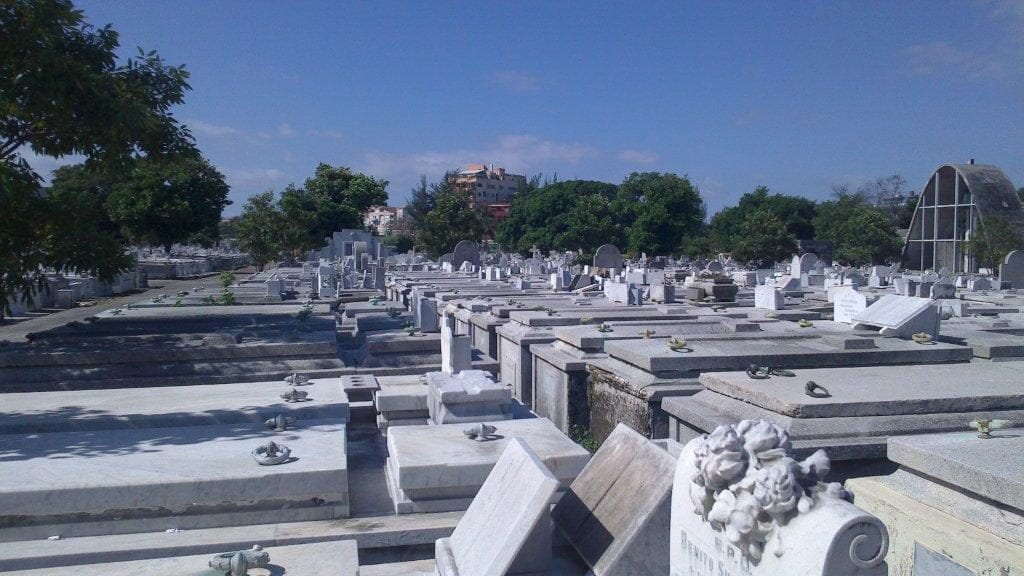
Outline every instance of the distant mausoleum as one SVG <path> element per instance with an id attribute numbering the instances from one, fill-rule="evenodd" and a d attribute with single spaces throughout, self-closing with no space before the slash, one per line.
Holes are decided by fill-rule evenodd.
<path id="1" fill-rule="evenodd" d="M 902 255 L 902 267 L 911 270 L 938 270 L 945 268 L 952 272 L 974 272 L 978 268 L 965 244 L 984 226 L 986 219 L 998 217 L 1009 223 L 1024 238 L 1024 209 L 1012 183 L 1002 170 L 993 165 L 974 164 L 973 160 L 968 164 L 948 164 L 940 166 L 929 179 L 918 200 Z"/>

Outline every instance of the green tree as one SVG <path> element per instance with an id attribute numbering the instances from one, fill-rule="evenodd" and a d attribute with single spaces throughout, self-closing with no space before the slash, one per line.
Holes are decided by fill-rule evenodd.
<path id="1" fill-rule="evenodd" d="M 626 214 L 616 211 L 615 206 L 617 189 L 615 185 L 601 182 L 576 180 L 553 183 L 536 189 L 528 189 L 514 196 L 511 205 L 509 215 L 498 227 L 495 240 L 505 249 L 526 255 L 535 244 L 543 253 L 552 250 L 583 250 L 585 256 L 594 252 L 601 244 L 610 243 L 621 246 L 625 245 Z"/>
<path id="2" fill-rule="evenodd" d="M 405 217 L 410 220 L 414 228 L 418 228 L 422 226 L 428 213 L 435 208 L 437 197 L 452 191 L 451 181 L 460 173 L 455 169 L 446 171 L 444 177 L 439 181 L 428 185 L 426 175 L 421 175 L 420 184 L 412 189 L 410 199 L 405 208 Z"/>
<path id="3" fill-rule="evenodd" d="M 810 239 L 814 237 L 814 228 L 812 222 L 815 215 L 815 202 L 802 197 L 777 194 L 770 194 L 770 189 L 765 186 L 758 186 L 755 190 L 742 196 L 736 206 L 724 208 L 713 216 L 708 228 L 711 247 L 716 251 L 725 252 L 732 252 L 737 241 L 742 239 L 740 231 L 743 223 L 750 214 L 759 211 L 769 211 L 784 223 L 789 233 L 798 239 Z"/>
<path id="4" fill-rule="evenodd" d="M 118 34 L 108 26 L 94 29 L 69 0 L 6 0 L 0 4 L 0 213 L 0 315 L 9 310 L 11 299 L 19 295 L 28 298 L 44 285 L 43 271 L 47 268 L 68 269 L 109 279 L 129 265 L 121 252 L 111 248 L 117 240 L 110 228 L 92 226 L 99 223 L 109 224 L 100 211 L 79 218 L 69 209 L 83 206 L 90 197 L 72 194 L 66 198 L 78 203 L 63 204 L 40 190 L 40 178 L 26 159 L 28 152 L 55 157 L 77 154 L 84 156 L 88 164 L 120 165 L 140 155 L 157 156 L 185 153 L 193 149 L 191 135 L 171 115 L 171 108 L 183 101 L 188 75 L 184 68 L 167 66 L 155 52 L 139 52 L 137 57 L 117 62 Z M 88 249 L 95 240 L 96 250 Z"/>
<path id="5" fill-rule="evenodd" d="M 902 243 L 891 220 L 887 214 L 876 207 L 866 203 L 864 198 L 855 194 L 841 194 L 834 200 L 819 204 L 814 224 L 818 239 L 832 241 L 834 258 L 842 262 L 853 265 L 870 264 L 880 264 L 897 259 L 901 253 Z"/>
<path id="6" fill-rule="evenodd" d="M 996 269 L 1010 251 L 1024 249 L 1024 241 L 1011 224 L 1006 220 L 998 216 L 989 216 L 984 219 L 980 228 L 967 243 L 967 247 L 974 258 L 976 266 Z"/>
<path id="7" fill-rule="evenodd" d="M 348 168 L 319 163 L 313 177 L 306 180 L 303 189 L 290 185 L 281 194 L 280 204 L 288 230 L 285 239 L 285 248 L 293 256 L 305 251 L 322 247 L 333 232 L 345 229 L 361 229 L 363 225 L 362 216 L 371 206 L 386 204 L 388 196 L 386 190 L 388 182 L 360 173 L 353 172 Z"/>
<path id="8" fill-rule="evenodd" d="M 421 247 L 432 257 L 436 258 L 453 249 L 458 242 L 465 239 L 479 241 L 484 233 L 484 225 L 478 212 L 471 207 L 467 197 L 454 191 L 436 197 L 436 205 L 424 218 L 418 241 Z"/>
<path id="9" fill-rule="evenodd" d="M 242 214 L 237 218 L 236 235 L 240 248 L 251 256 L 259 271 L 263 271 L 266 264 L 276 259 L 282 251 L 283 216 L 275 202 L 273 190 L 250 197 L 243 206 Z"/>
<path id="10" fill-rule="evenodd" d="M 652 255 L 666 255 L 679 250 L 689 239 L 703 234 L 704 220 L 706 216 L 705 204 L 697 188 L 684 176 L 668 173 L 631 173 L 618 188 L 617 209 L 632 216 L 628 234 L 628 250 L 635 254 L 646 252 Z"/>
<path id="11" fill-rule="evenodd" d="M 133 243 L 160 246 L 169 251 L 174 243 L 192 243 L 210 246 L 219 238 L 219 227 L 224 207 L 232 203 L 228 199 L 229 188 L 222 174 L 201 157 L 145 158 L 135 161 L 126 175 L 118 176 L 106 201 L 106 205 L 113 221 L 119 225 L 127 238 Z"/>
<path id="12" fill-rule="evenodd" d="M 396 253 L 403 254 L 413 249 L 415 244 L 415 239 L 411 236 L 403 233 L 395 235 L 388 235 L 384 237 L 382 241 L 386 245 L 394 247 Z"/>
<path id="13" fill-rule="evenodd" d="M 797 249 L 796 236 L 791 233 L 783 220 L 772 211 L 762 208 L 747 214 L 741 223 L 733 244 L 731 255 L 736 260 L 758 268 L 770 267 L 775 263 L 789 258 Z"/>
<path id="14" fill-rule="evenodd" d="M 1024 187 L 1020 187 L 1017 191 L 1017 194 L 1022 203 L 1024 203 Z"/>

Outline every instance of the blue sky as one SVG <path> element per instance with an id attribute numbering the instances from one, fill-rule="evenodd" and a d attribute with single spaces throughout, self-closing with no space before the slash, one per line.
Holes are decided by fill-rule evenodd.
<path id="1" fill-rule="evenodd" d="M 190 126 L 202 151 L 229 178 L 234 203 L 225 214 L 237 214 L 247 196 L 308 178 L 318 162 L 349 166 L 389 180 L 390 204 L 403 204 L 420 174 L 437 180 L 445 170 L 474 162 L 494 163 L 515 172 L 620 182 L 631 171 L 668 171 L 687 175 L 699 186 L 712 213 L 762 183 L 779 192 L 824 199 L 833 183 L 851 184 L 899 172 L 918 190 L 939 163 L 976 160 L 1001 166 L 1017 186 L 1024 186 L 1024 0 L 930 2 L 483 2 L 473 3 L 415 2 L 126 1 L 92 0 L 78 3 L 92 24 L 112 23 L 127 54 L 137 46 L 156 50 L 170 63 L 187 65 L 193 89 L 175 114 Z"/>

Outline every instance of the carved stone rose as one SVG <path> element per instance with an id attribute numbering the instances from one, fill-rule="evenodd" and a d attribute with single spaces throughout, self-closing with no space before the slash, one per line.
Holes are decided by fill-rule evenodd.
<path id="1" fill-rule="evenodd" d="M 715 530 L 723 531 L 728 540 L 752 559 L 760 559 L 767 540 L 794 516 L 808 511 L 818 498 L 851 498 L 839 483 L 826 484 L 820 481 L 830 470 L 830 461 L 821 449 L 802 461 L 794 459 L 788 433 L 770 422 L 746 420 L 731 426 L 721 426 L 696 441 L 689 494 L 696 514 L 703 516 Z M 782 554 L 783 549 L 780 545 L 775 554 Z"/>

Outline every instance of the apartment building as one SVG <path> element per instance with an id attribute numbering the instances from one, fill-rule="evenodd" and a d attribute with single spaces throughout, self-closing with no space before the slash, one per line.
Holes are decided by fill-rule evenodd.
<path id="1" fill-rule="evenodd" d="M 508 205 L 515 194 L 527 181 L 526 176 L 507 173 L 504 168 L 477 164 L 471 164 L 451 180 L 453 188 L 468 195 L 472 205 L 477 206 Z"/>

